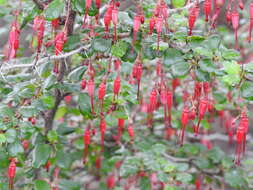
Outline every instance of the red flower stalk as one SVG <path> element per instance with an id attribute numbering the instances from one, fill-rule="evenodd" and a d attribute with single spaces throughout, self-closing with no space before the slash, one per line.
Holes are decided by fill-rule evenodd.
<path id="1" fill-rule="evenodd" d="M 154 16 L 152 16 L 149 21 L 149 34 L 151 35 L 152 34 L 156 24 L 156 20 Z"/>
<path id="2" fill-rule="evenodd" d="M 199 118 L 196 130 L 196 134 L 198 134 L 199 130 L 200 123 L 202 119 L 203 119 L 206 112 L 208 108 L 208 105 L 209 103 L 207 99 L 202 99 L 200 102 L 199 107 L 199 111 L 198 109 L 199 113 L 198 118 L 199 116 Z"/>
<path id="3" fill-rule="evenodd" d="M 83 164 L 85 164 L 87 160 L 88 153 L 88 149 L 90 144 L 90 131 L 89 126 L 84 132 L 83 141 L 84 139 L 84 149 L 83 160 Z"/>
<path id="4" fill-rule="evenodd" d="M 112 12 L 112 21 L 114 25 L 114 42 L 116 42 L 117 38 L 117 30 L 118 16 L 118 9 L 113 9 Z"/>
<path id="5" fill-rule="evenodd" d="M 182 124 L 180 134 L 180 145 L 183 145 L 184 137 L 185 130 L 189 120 L 189 108 L 186 106 L 185 106 L 182 113 L 181 122 Z"/>
<path id="6" fill-rule="evenodd" d="M 135 135 L 134 130 L 132 124 L 129 124 L 128 129 L 128 134 L 130 138 L 132 143 L 134 142 L 134 139 Z"/>
<path id="7" fill-rule="evenodd" d="M 14 180 L 16 173 L 16 163 L 15 159 L 12 159 L 9 165 L 8 171 L 9 185 L 9 190 L 13 190 Z"/>
<path id="8" fill-rule="evenodd" d="M 33 29 L 37 34 L 37 52 L 40 53 L 41 48 L 43 41 L 45 26 L 45 18 L 42 16 L 37 16 L 34 18 Z"/>
<path id="9" fill-rule="evenodd" d="M 231 20 L 231 10 L 228 9 L 226 13 L 226 19 L 228 24 L 230 24 Z"/>
<path id="10" fill-rule="evenodd" d="M 153 89 L 150 94 L 150 101 L 149 104 L 151 113 L 152 112 L 155 110 L 157 103 L 157 94 L 156 89 Z"/>
<path id="11" fill-rule="evenodd" d="M 94 81 L 91 77 L 88 82 L 88 93 L 90 97 L 90 101 L 92 110 L 92 113 L 94 113 L 94 94 L 95 86 Z"/>
<path id="12" fill-rule="evenodd" d="M 205 0 L 204 5 L 205 20 L 207 23 L 209 21 L 210 13 L 211 15 L 212 4 L 210 0 Z"/>
<path id="13" fill-rule="evenodd" d="M 100 126 L 101 140 L 102 149 L 103 151 L 104 143 L 104 137 L 106 130 L 106 122 L 104 118 L 102 117 L 100 121 Z"/>
<path id="14" fill-rule="evenodd" d="M 18 22 L 15 20 L 12 24 L 11 29 L 9 35 L 9 45 L 8 56 L 8 60 L 9 60 L 16 57 L 17 49 L 19 48 L 19 44 L 20 30 Z"/>
<path id="15" fill-rule="evenodd" d="M 250 7 L 250 24 L 249 37 L 249 42 L 251 42 L 251 37 L 253 26 L 253 2 L 251 2 Z"/>
<path id="16" fill-rule="evenodd" d="M 136 15 L 134 18 L 133 29 L 133 41 L 132 44 L 134 49 L 134 46 L 136 39 L 137 32 L 139 31 L 141 24 L 141 16 L 140 15 Z"/>
<path id="17" fill-rule="evenodd" d="M 162 30 L 163 22 L 163 18 L 162 17 L 158 17 L 156 21 L 156 24 L 157 36 L 158 34 L 157 39 L 157 49 L 159 52 L 159 47 L 160 37 Z"/>
<path id="18" fill-rule="evenodd" d="M 238 33 L 239 19 L 239 14 L 236 9 L 232 12 L 231 16 L 233 29 L 234 29 L 235 37 L 235 49 L 238 49 Z"/>
<path id="19" fill-rule="evenodd" d="M 119 93 L 121 85 L 120 75 L 118 75 L 114 81 L 114 90 L 113 88 L 114 95 L 113 99 L 115 99 L 115 95 L 116 97 Z"/>

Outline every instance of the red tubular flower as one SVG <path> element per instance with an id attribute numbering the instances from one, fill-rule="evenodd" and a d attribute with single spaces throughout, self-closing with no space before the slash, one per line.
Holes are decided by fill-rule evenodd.
<path id="1" fill-rule="evenodd" d="M 45 18 L 42 16 L 37 16 L 34 18 L 33 29 L 37 34 L 37 50 L 38 54 L 40 52 L 43 41 L 45 26 Z"/>
<path id="2" fill-rule="evenodd" d="M 119 70 L 121 65 L 121 61 L 118 59 L 117 58 L 114 62 L 114 69 L 115 71 Z"/>
<path id="3" fill-rule="evenodd" d="M 101 118 L 100 123 L 100 127 L 101 139 L 101 143 L 103 149 L 104 143 L 104 137 L 106 130 L 106 122 L 104 118 Z"/>
<path id="4" fill-rule="evenodd" d="M 92 109 L 92 113 L 94 113 L 94 92 L 95 88 L 94 81 L 91 77 L 88 82 L 88 93 L 90 97 L 90 100 Z"/>
<path id="5" fill-rule="evenodd" d="M 251 37 L 253 25 L 253 2 L 251 2 L 250 7 L 250 24 L 249 37 L 249 42 L 251 42 Z"/>
<path id="6" fill-rule="evenodd" d="M 124 128 L 124 126 L 125 120 L 121 118 L 118 118 L 118 130 L 117 143 L 120 143 L 121 138 Z"/>
<path id="7" fill-rule="evenodd" d="M 140 84 L 142 75 L 142 64 L 140 63 L 137 64 L 136 73 L 136 80 L 137 78 L 138 86 L 137 97 L 139 97 L 140 88 Z"/>
<path id="8" fill-rule="evenodd" d="M 83 141 L 84 139 L 84 148 L 83 161 L 84 165 L 86 163 L 88 154 L 88 149 L 90 142 L 90 131 L 88 127 L 84 132 Z"/>
<path id="9" fill-rule="evenodd" d="M 159 52 L 159 48 L 160 36 L 162 31 L 163 23 L 163 18 L 162 17 L 158 17 L 156 21 L 156 28 L 158 37 L 157 38 L 157 48 Z"/>
<path id="10" fill-rule="evenodd" d="M 84 28 L 86 24 L 86 20 L 88 15 L 89 8 L 90 8 L 92 4 L 92 0 L 86 0 L 85 5 L 85 13 L 83 26 Z"/>
<path id="11" fill-rule="evenodd" d="M 203 82 L 203 86 L 205 97 L 208 97 L 209 89 L 209 82 Z"/>
<path id="12" fill-rule="evenodd" d="M 180 85 L 180 79 L 178 78 L 174 78 L 172 81 L 172 88 L 173 92 L 174 92 L 176 88 Z"/>
<path id="13" fill-rule="evenodd" d="M 238 49 L 238 34 L 239 20 L 239 12 L 238 14 L 237 10 L 234 10 L 231 15 L 233 30 L 234 28 L 235 38 L 235 49 Z"/>
<path id="14" fill-rule="evenodd" d="M 51 164 L 50 160 L 48 160 L 45 165 L 44 168 L 45 168 L 48 173 L 51 165 Z"/>
<path id="15" fill-rule="evenodd" d="M 98 99 L 102 101 L 103 101 L 106 91 L 106 83 L 104 81 L 99 85 L 98 94 Z"/>
<path id="16" fill-rule="evenodd" d="M 154 28 L 156 24 L 156 19 L 152 16 L 149 21 L 149 34 L 151 35 L 153 32 Z"/>
<path id="17" fill-rule="evenodd" d="M 20 30 L 18 22 L 15 20 L 12 24 L 11 29 L 9 35 L 9 45 L 8 56 L 8 60 L 9 60 L 16 57 L 17 49 L 19 48 L 19 44 Z"/>
<path id="18" fill-rule="evenodd" d="M 134 18 L 133 29 L 133 43 L 132 41 L 133 46 L 133 48 L 136 40 L 137 31 L 138 32 L 139 31 L 141 24 L 141 16 L 140 15 L 136 15 Z"/>
<path id="19" fill-rule="evenodd" d="M 113 9 L 112 12 L 112 21 L 114 25 L 114 43 L 116 41 L 117 37 L 117 30 L 118 16 L 118 9 Z"/>
<path id="20" fill-rule="evenodd" d="M 209 103 L 207 99 L 202 99 L 200 102 L 199 107 L 199 111 L 198 109 L 199 113 L 198 118 L 199 116 L 199 118 L 196 130 L 196 134 L 198 134 L 200 123 L 202 119 L 203 119 L 206 112 L 208 108 Z"/>
<path id="21" fill-rule="evenodd" d="M 241 153 L 243 153 L 245 150 L 246 140 L 246 136 L 248 131 L 249 121 L 245 110 L 243 110 L 241 114 L 240 122 L 236 132 L 236 138 L 237 142 L 236 151 L 236 156 L 235 163 L 238 165 L 240 165 L 240 161 Z"/>
<path id="22" fill-rule="evenodd" d="M 187 34 L 192 35 L 192 31 L 197 17 L 196 16 L 196 12 L 195 7 L 194 7 L 190 9 L 189 12 L 188 24 L 189 28 L 189 33 Z"/>
<path id="23" fill-rule="evenodd" d="M 128 134 L 132 142 L 134 142 L 134 138 L 135 136 L 134 130 L 132 124 L 129 124 L 128 129 Z"/>
<path id="24" fill-rule="evenodd" d="M 166 127 L 167 115 L 167 93 L 166 89 L 164 85 L 162 85 L 160 95 L 160 100 L 161 102 L 164 107 L 164 121 Z"/>
<path id="25" fill-rule="evenodd" d="M 201 179 L 199 175 L 195 180 L 195 184 L 196 190 L 201 190 Z"/>
<path id="26" fill-rule="evenodd" d="M 29 146 L 29 141 L 27 140 L 23 140 L 22 144 L 25 152 L 26 150 L 27 152 L 27 150 Z"/>
<path id="27" fill-rule="evenodd" d="M 58 55 L 62 53 L 63 47 L 67 40 L 66 32 L 65 31 L 61 31 L 61 32 L 57 34 L 54 41 L 55 47 L 55 55 Z"/>
<path id="28" fill-rule="evenodd" d="M 150 103 L 149 104 L 151 112 L 153 112 L 155 110 L 157 102 L 157 94 L 156 89 L 153 89 L 150 94 Z"/>
<path id="29" fill-rule="evenodd" d="M 184 136 L 185 130 L 189 120 L 189 110 L 187 106 L 185 106 L 182 113 L 181 122 L 182 124 L 180 134 L 180 144 L 183 145 Z"/>
<path id="30" fill-rule="evenodd" d="M 107 177 L 107 188 L 110 190 L 114 188 L 116 182 L 115 181 L 115 177 L 113 174 Z"/>
<path id="31" fill-rule="evenodd" d="M 171 122 L 171 111 L 173 103 L 173 95 L 172 90 L 171 92 L 168 88 L 167 93 L 167 100 L 168 114 L 168 119 L 169 125 Z"/>
<path id="32" fill-rule="evenodd" d="M 204 5 L 205 20 L 207 23 L 209 21 L 209 17 L 211 13 L 212 5 L 212 4 L 210 0 L 205 0 Z"/>
<path id="33" fill-rule="evenodd" d="M 118 75 L 114 81 L 114 90 L 113 88 L 114 95 L 114 99 L 116 95 L 117 96 L 119 93 L 121 85 L 120 75 Z"/>
<path id="34" fill-rule="evenodd" d="M 14 180 L 16 173 L 16 163 L 15 159 L 12 159 L 9 165 L 8 171 L 9 185 L 9 190 L 13 190 Z"/>
<path id="35" fill-rule="evenodd" d="M 202 87 L 202 83 L 197 81 L 195 81 L 194 92 L 193 100 L 199 99 L 201 95 Z"/>
<path id="36" fill-rule="evenodd" d="M 59 25 L 59 18 L 55 18 L 57 19 L 53 19 L 51 22 L 51 23 L 53 30 L 56 30 Z"/>
<path id="37" fill-rule="evenodd" d="M 84 78 L 81 82 L 81 88 L 83 91 L 86 87 L 86 80 Z"/>
<path id="38" fill-rule="evenodd" d="M 109 10 L 107 10 L 104 16 L 105 31 L 107 33 L 109 33 L 109 29 L 112 18 L 112 16 Z"/>

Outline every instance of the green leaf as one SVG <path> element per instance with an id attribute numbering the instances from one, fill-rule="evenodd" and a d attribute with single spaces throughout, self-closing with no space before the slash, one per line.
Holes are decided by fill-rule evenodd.
<path id="1" fill-rule="evenodd" d="M 216 65 L 213 63 L 211 59 L 201 59 L 199 63 L 198 63 L 202 71 L 209 72 L 215 72 L 216 68 Z"/>
<path id="2" fill-rule="evenodd" d="M 60 107 L 58 108 L 56 113 L 55 116 L 55 120 L 57 120 L 63 117 L 67 112 L 67 107 L 61 106 L 63 107 Z"/>
<path id="3" fill-rule="evenodd" d="M 42 180 L 36 180 L 34 184 L 34 186 L 35 190 L 50 190 L 50 186 L 46 181 Z"/>
<path id="4" fill-rule="evenodd" d="M 247 186 L 247 182 L 240 173 L 240 172 L 237 171 L 239 170 L 235 170 L 235 169 L 231 171 L 225 173 L 225 182 L 231 186 L 235 188 L 237 188 Z"/>
<path id="5" fill-rule="evenodd" d="M 20 142 L 16 141 L 14 143 L 8 144 L 8 147 L 7 148 L 10 155 L 14 157 L 18 155 L 19 153 L 23 153 L 24 151 L 23 147 Z"/>
<path id="6" fill-rule="evenodd" d="M 78 81 L 80 81 L 82 79 L 83 75 L 87 68 L 88 67 L 82 66 L 80 67 L 79 67 L 71 71 L 68 76 L 68 79 L 75 82 Z"/>
<path id="7" fill-rule="evenodd" d="M 62 151 L 64 150 L 59 150 L 56 155 L 57 165 L 61 168 L 62 168 L 66 169 L 70 167 L 72 163 L 71 156 L 65 156 L 69 153 Z"/>
<path id="8" fill-rule="evenodd" d="M 237 51 L 233 49 L 225 49 L 225 48 L 221 50 L 222 57 L 226 59 L 232 60 L 238 58 L 240 55 L 241 54 Z"/>
<path id="9" fill-rule="evenodd" d="M 189 64 L 187 62 L 181 61 L 183 62 L 177 62 L 176 64 L 172 65 L 171 70 L 172 68 L 172 73 L 174 77 L 180 77 L 186 75 L 189 71 Z"/>
<path id="10" fill-rule="evenodd" d="M 111 51 L 112 55 L 119 58 L 125 55 L 126 51 L 127 51 L 128 45 L 127 43 L 123 41 L 121 41 L 117 42 L 114 46 L 113 44 Z"/>
<path id="11" fill-rule="evenodd" d="M 6 137 L 4 134 L 0 134 L 0 145 L 6 142 L 7 138 Z"/>
<path id="12" fill-rule="evenodd" d="M 240 76 L 237 74 L 230 74 L 223 76 L 222 79 L 224 82 L 231 86 L 233 86 L 239 83 L 240 79 Z"/>
<path id="13" fill-rule="evenodd" d="M 110 47 L 111 49 L 112 40 L 109 39 L 97 38 L 95 39 L 94 39 L 92 43 L 93 47 L 94 50 L 98 52 L 105 52 L 109 51 Z"/>
<path id="14" fill-rule="evenodd" d="M 79 190 L 81 189 L 80 185 L 81 186 L 79 182 L 71 180 L 62 179 L 61 178 L 60 183 L 59 185 L 61 190 Z"/>
<path id="15" fill-rule="evenodd" d="M 253 100 L 253 83 L 251 82 L 245 81 L 247 82 L 244 82 L 240 89 L 242 98 L 246 99 L 247 100 Z"/>
<path id="16" fill-rule="evenodd" d="M 63 12 L 64 8 L 64 2 L 61 0 L 53 0 L 48 6 L 45 10 L 44 12 L 45 16 L 46 19 L 51 20 L 52 20 L 59 17 Z"/>
<path id="17" fill-rule="evenodd" d="M 82 14 L 86 13 L 85 12 L 86 1 L 80 0 L 72 0 L 73 9 L 78 12 Z"/>
<path id="18" fill-rule="evenodd" d="M 234 61 L 228 62 L 230 61 L 225 61 L 224 63 L 223 61 L 224 70 L 229 74 L 239 74 L 241 70 L 241 68 L 239 64 L 238 64 Z"/>
<path id="19" fill-rule="evenodd" d="M 6 139 L 8 143 L 12 143 L 15 142 L 15 141 L 17 137 L 17 133 L 15 129 L 12 128 L 8 129 L 5 133 Z"/>
<path id="20" fill-rule="evenodd" d="M 185 173 L 180 173 L 176 174 L 176 180 L 180 181 L 184 183 L 189 183 L 192 179 L 193 178 L 191 174 Z"/>
<path id="21" fill-rule="evenodd" d="M 202 56 L 209 57 L 207 58 L 212 58 L 213 54 L 212 52 L 205 48 L 201 47 L 196 47 L 194 50 L 194 52 Z"/>
<path id="22" fill-rule="evenodd" d="M 82 114 L 85 118 L 91 118 L 92 114 L 91 113 L 91 109 L 90 98 L 88 94 L 86 93 L 80 93 L 79 96 L 78 103 L 79 109 Z"/>
<path id="23" fill-rule="evenodd" d="M 47 135 L 47 139 L 48 137 L 49 142 L 54 143 L 58 141 L 58 135 L 56 131 L 52 130 L 51 129 Z"/>
<path id="24" fill-rule="evenodd" d="M 186 1 L 187 0 L 172 0 L 172 4 L 174 8 L 180 8 L 184 6 Z"/>
<path id="25" fill-rule="evenodd" d="M 165 66 L 170 67 L 172 65 L 180 62 L 183 61 L 182 55 L 180 51 L 176 49 L 168 48 L 170 49 L 167 49 L 164 53 L 164 62 Z"/>
<path id="26" fill-rule="evenodd" d="M 51 151 L 51 146 L 47 144 L 38 144 L 35 148 L 35 150 L 33 152 L 33 166 L 36 168 L 38 168 L 46 164 L 47 161 L 50 155 Z"/>

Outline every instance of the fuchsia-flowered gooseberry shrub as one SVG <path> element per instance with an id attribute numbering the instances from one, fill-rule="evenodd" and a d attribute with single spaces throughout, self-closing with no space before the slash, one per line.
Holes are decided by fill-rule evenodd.
<path id="1" fill-rule="evenodd" d="M 132 2 L 113 0 L 77 0 L 23 1 L 1 1 L 1 21 L 2 53 L 0 67 L 0 170 L 0 190 L 38 189 L 65 190 L 84 189 L 114 190 L 118 189 L 131 190 L 176 190 L 190 189 L 203 190 L 219 189 L 248 190 L 252 189 L 252 126 L 253 75 L 251 39 L 253 22 L 253 5 L 251 1 L 233 0 L 156 0 L 144 0 Z"/>

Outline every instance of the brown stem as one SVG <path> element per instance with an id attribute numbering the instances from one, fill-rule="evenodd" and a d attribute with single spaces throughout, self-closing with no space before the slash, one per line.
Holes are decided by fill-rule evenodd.
<path id="1" fill-rule="evenodd" d="M 43 10 L 44 8 L 44 4 L 41 2 L 39 1 L 41 0 L 33 0 L 33 1 L 39 9 Z"/>

